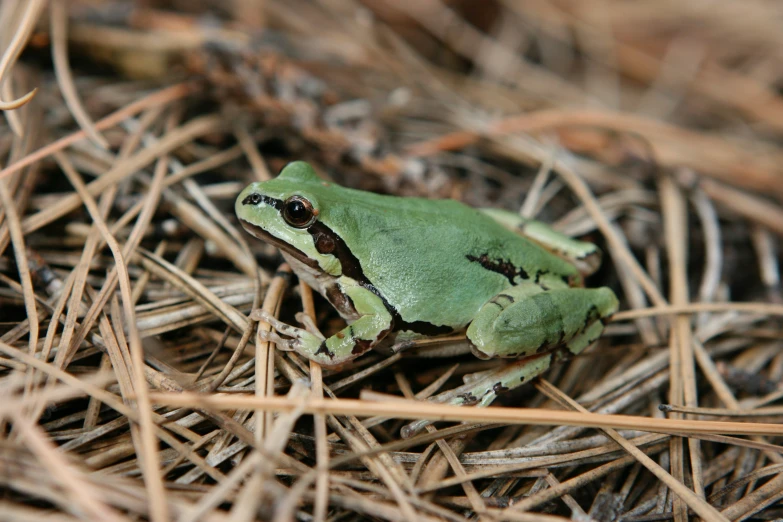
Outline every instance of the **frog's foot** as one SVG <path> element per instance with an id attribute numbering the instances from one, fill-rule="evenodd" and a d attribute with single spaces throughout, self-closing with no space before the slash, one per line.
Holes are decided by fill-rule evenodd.
<path id="1" fill-rule="evenodd" d="M 328 338 L 313 334 L 306 330 L 285 324 L 263 310 L 256 310 L 251 314 L 251 318 L 265 322 L 272 326 L 276 332 L 259 331 L 258 335 L 261 339 L 273 342 L 283 350 L 292 350 L 321 365 L 330 367 L 339 366 L 363 354 L 384 338 L 393 326 L 393 319 L 383 300 L 372 292 L 357 284 L 348 282 L 342 285 L 345 294 L 353 303 L 357 311 L 362 315 L 352 323 Z M 303 324 L 308 325 L 307 321 L 302 319 Z M 285 340 L 282 336 L 290 338 Z M 314 327 L 311 322 L 310 327 Z"/>
<path id="2" fill-rule="evenodd" d="M 323 342 L 324 338 L 311 333 L 306 330 L 300 328 L 294 327 L 282 322 L 267 312 L 259 309 L 255 310 L 251 313 L 251 318 L 257 321 L 263 321 L 269 324 L 275 331 L 259 330 L 257 335 L 262 341 L 273 342 L 280 349 L 286 351 L 296 351 L 300 353 L 315 353 Z M 291 338 L 286 340 L 278 334 Z"/>
<path id="3" fill-rule="evenodd" d="M 429 398 L 428 402 L 458 406 L 467 405 L 473 405 L 479 407 L 487 407 L 502 393 L 517 388 L 545 371 L 557 357 L 554 353 L 544 353 L 522 359 L 495 369 L 468 375 L 463 378 L 466 383 L 460 387 L 450 390 Z M 419 420 L 408 424 L 401 429 L 401 436 L 408 439 L 433 422 L 428 420 Z"/>

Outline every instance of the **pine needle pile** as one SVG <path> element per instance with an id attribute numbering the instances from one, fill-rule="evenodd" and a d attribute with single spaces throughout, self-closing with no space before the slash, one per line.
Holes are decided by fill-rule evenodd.
<path id="1" fill-rule="evenodd" d="M 0 6 L 0 407 L 0 520 L 179 520 L 497 520 L 781 520 L 783 514 L 783 366 L 779 246 L 783 225 L 783 10 L 775 0 L 684 2 L 669 0 L 486 0 L 339 0 L 129 1 L 4 0 Z M 297 280 L 276 249 L 241 232 L 233 211 L 236 195 L 250 181 L 270 179 L 292 160 L 308 160 L 322 176 L 343 185 L 387 194 L 457 199 L 475 206 L 503 208 L 550 223 L 561 232 L 598 244 L 605 254 L 601 269 L 586 284 L 614 288 L 622 304 L 598 343 L 487 408 L 446 406 L 426 399 L 508 361 L 440 355 L 460 338 L 420 341 L 393 355 L 371 352 L 340 368 L 324 368 L 259 340 L 252 310 L 263 309 L 292 325 L 301 311 L 327 336 L 345 324 L 325 300 Z M 416 418 L 434 422 L 406 439 L 401 429 Z"/>

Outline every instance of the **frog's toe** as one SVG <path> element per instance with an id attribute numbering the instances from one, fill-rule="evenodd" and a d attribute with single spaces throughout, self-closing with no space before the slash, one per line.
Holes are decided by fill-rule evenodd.
<path id="1" fill-rule="evenodd" d="M 256 321 L 267 323 L 275 330 L 284 335 L 291 337 L 295 337 L 298 329 L 287 324 L 281 321 L 268 312 L 262 309 L 256 309 L 251 312 L 250 318 Z"/>
<path id="2" fill-rule="evenodd" d="M 276 332 L 272 331 L 262 330 L 258 330 L 257 337 L 263 342 L 270 342 L 275 344 L 278 349 L 285 351 L 294 351 L 293 340 L 284 339 L 277 334 Z"/>
<path id="3" fill-rule="evenodd" d="M 317 351 L 323 341 L 323 337 L 317 336 L 303 329 L 289 325 L 279 320 L 264 310 L 258 309 L 252 312 L 250 317 L 255 320 L 265 322 L 271 326 L 274 330 L 270 331 L 260 328 L 257 335 L 260 340 L 275 343 L 278 349 L 285 351 L 295 351 L 307 357 Z"/>
<path id="4" fill-rule="evenodd" d="M 308 332 L 314 332 L 318 335 L 320 335 L 320 331 L 318 330 L 317 326 L 311 316 L 307 314 L 302 312 L 298 312 L 295 316 L 296 320 L 303 325 Z"/>
<path id="5" fill-rule="evenodd" d="M 249 318 L 255 321 L 263 321 L 273 325 L 274 322 L 278 322 L 277 318 L 268 312 L 260 308 L 256 308 L 251 311 Z"/>

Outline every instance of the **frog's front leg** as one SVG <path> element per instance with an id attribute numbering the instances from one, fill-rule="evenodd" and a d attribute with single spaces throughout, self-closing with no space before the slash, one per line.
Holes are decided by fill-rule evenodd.
<path id="1" fill-rule="evenodd" d="M 266 314 L 260 314 L 258 317 L 268 322 L 278 333 L 292 339 L 285 339 L 272 332 L 259 332 L 262 339 L 274 342 L 281 349 L 295 351 L 301 355 L 324 366 L 336 366 L 349 361 L 363 354 L 384 338 L 391 329 L 393 319 L 381 298 L 374 293 L 348 278 L 341 278 L 339 285 L 341 290 L 351 301 L 359 317 L 349 325 L 329 338 L 324 339 L 305 330 L 285 324 Z"/>
<path id="2" fill-rule="evenodd" d="M 481 358 L 512 357 L 521 359 L 505 366 L 485 373 L 456 389 L 445 392 L 429 399 L 433 402 L 463 405 L 489 406 L 498 394 L 518 387 L 547 370 L 552 363 L 579 353 L 600 336 L 605 321 L 617 310 L 618 302 L 613 292 L 607 288 L 590 289 L 578 288 L 565 288 L 546 290 L 532 283 L 524 283 L 499 293 L 483 306 L 467 330 L 474 354 Z M 411 436 L 428 424 L 428 421 L 416 421 L 403 428 L 403 436 Z"/>

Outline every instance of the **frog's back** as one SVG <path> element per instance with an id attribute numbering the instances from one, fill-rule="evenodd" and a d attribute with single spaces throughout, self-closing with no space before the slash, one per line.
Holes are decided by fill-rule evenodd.
<path id="1" fill-rule="evenodd" d="M 336 234 L 343 239 L 361 266 L 362 273 L 406 322 L 421 321 L 437 326 L 447 326 L 457 329 L 467 326 L 482 305 L 502 290 L 525 279 L 536 280 L 545 275 L 566 281 L 578 275 L 575 267 L 526 239 L 506 229 L 479 211 L 453 200 L 433 200 L 385 196 L 335 187 L 337 192 L 319 196 L 324 211 L 323 222 L 330 224 Z"/>

